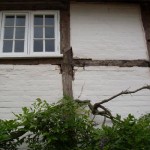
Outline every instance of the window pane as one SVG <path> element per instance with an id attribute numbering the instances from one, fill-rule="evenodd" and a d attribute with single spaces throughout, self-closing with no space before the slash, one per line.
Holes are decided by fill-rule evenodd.
<path id="1" fill-rule="evenodd" d="M 45 25 L 54 25 L 54 15 L 46 15 L 45 18 Z"/>
<path id="2" fill-rule="evenodd" d="M 15 43 L 15 47 L 14 52 L 24 52 L 24 40 L 16 40 Z"/>
<path id="3" fill-rule="evenodd" d="M 12 27 L 5 27 L 4 32 L 4 39 L 13 39 L 14 28 Z"/>
<path id="4" fill-rule="evenodd" d="M 52 27 L 46 27 L 45 30 L 45 38 L 54 38 L 54 28 Z"/>
<path id="5" fill-rule="evenodd" d="M 43 28 L 41 27 L 35 27 L 34 30 L 34 38 L 43 38 Z"/>
<path id="6" fill-rule="evenodd" d="M 17 16 L 16 21 L 16 26 L 25 26 L 25 16 Z"/>
<path id="7" fill-rule="evenodd" d="M 34 18 L 34 25 L 43 25 L 43 15 L 35 15 Z"/>
<path id="8" fill-rule="evenodd" d="M 6 16 L 5 21 L 5 26 L 14 26 L 14 18 L 16 17 L 12 16 Z"/>
<path id="9" fill-rule="evenodd" d="M 17 27 L 16 30 L 15 39 L 24 39 L 25 35 L 25 28 L 23 27 Z"/>
<path id="10" fill-rule="evenodd" d="M 55 46 L 54 42 L 55 44 L 54 40 L 45 40 L 45 51 L 48 52 L 54 52 L 55 50 Z"/>
<path id="11" fill-rule="evenodd" d="M 43 52 L 43 40 L 34 40 L 34 52 Z"/>
<path id="12" fill-rule="evenodd" d="M 12 40 L 4 40 L 3 47 L 3 52 L 6 53 L 12 52 L 12 48 L 13 42 Z"/>

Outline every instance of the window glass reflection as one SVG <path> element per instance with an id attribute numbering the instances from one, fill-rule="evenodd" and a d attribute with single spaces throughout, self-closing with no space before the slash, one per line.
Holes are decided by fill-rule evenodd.
<path id="1" fill-rule="evenodd" d="M 13 27 L 5 27 L 4 30 L 4 39 L 13 39 L 14 29 Z"/>
<path id="2" fill-rule="evenodd" d="M 45 25 L 54 25 L 54 15 L 45 15 Z"/>
<path id="3" fill-rule="evenodd" d="M 24 39 L 25 35 L 25 28 L 23 27 L 17 27 L 16 30 L 15 38 L 18 39 Z"/>
<path id="4" fill-rule="evenodd" d="M 54 42 L 55 44 L 54 40 L 45 40 L 45 51 L 48 52 L 54 52 L 55 50 L 55 46 Z"/>
<path id="5" fill-rule="evenodd" d="M 34 25 L 43 25 L 43 15 L 35 15 L 34 18 Z"/>
<path id="6" fill-rule="evenodd" d="M 4 40 L 3 45 L 3 51 L 4 53 L 8 53 L 12 52 L 13 41 L 11 40 Z"/>
<path id="7" fill-rule="evenodd" d="M 14 52 L 24 52 L 24 40 L 15 40 L 15 45 Z"/>
<path id="8" fill-rule="evenodd" d="M 43 40 L 34 40 L 34 52 L 43 52 Z"/>
<path id="9" fill-rule="evenodd" d="M 52 27 L 45 27 L 45 38 L 54 38 L 54 28 Z"/>
<path id="10" fill-rule="evenodd" d="M 5 21 L 5 26 L 14 26 L 14 24 L 15 16 L 6 16 Z"/>
<path id="11" fill-rule="evenodd" d="M 17 16 L 16 19 L 16 26 L 25 26 L 25 16 Z"/>
<path id="12" fill-rule="evenodd" d="M 43 28 L 41 27 L 35 27 L 34 30 L 34 38 L 43 38 Z"/>

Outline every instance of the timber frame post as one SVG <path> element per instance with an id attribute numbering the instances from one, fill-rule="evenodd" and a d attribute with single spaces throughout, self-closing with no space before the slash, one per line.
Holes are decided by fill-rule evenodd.
<path id="1" fill-rule="evenodd" d="M 73 91 L 72 87 L 73 73 L 73 68 L 72 64 L 73 58 L 72 48 L 68 48 L 70 49 L 65 49 L 63 57 L 62 68 L 62 76 L 63 90 L 63 94 L 64 96 L 68 96 L 72 98 L 73 98 Z"/>
<path id="2" fill-rule="evenodd" d="M 146 40 L 148 52 L 149 57 L 150 59 L 150 3 L 142 3 L 141 6 L 141 13 L 143 25 L 144 27 Z"/>
<path id="3" fill-rule="evenodd" d="M 61 32 L 61 48 L 63 56 L 63 58 L 61 66 L 62 78 L 63 90 L 63 94 L 64 96 L 68 96 L 72 98 L 73 98 L 72 82 L 73 78 L 73 69 L 72 65 L 73 57 L 72 48 L 70 46 L 70 1 L 68 1 L 66 9 L 61 10 L 60 13 L 60 28 L 62 29 Z"/>

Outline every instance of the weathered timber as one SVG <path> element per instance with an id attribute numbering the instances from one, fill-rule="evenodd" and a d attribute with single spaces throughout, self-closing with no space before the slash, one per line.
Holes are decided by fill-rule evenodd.
<path id="1" fill-rule="evenodd" d="M 71 48 L 64 50 L 63 54 L 64 53 L 63 61 L 61 69 L 62 69 L 62 78 L 63 88 L 63 92 L 64 96 L 74 97 L 73 96 L 72 84 L 73 76 L 73 68 L 72 64 L 73 58 L 72 48 Z"/>
<path id="2" fill-rule="evenodd" d="M 61 41 L 60 45 L 63 55 L 63 62 L 61 66 L 62 75 L 63 91 L 63 95 L 66 96 L 64 95 L 68 96 L 73 97 L 72 85 L 73 75 L 73 68 L 72 64 L 73 58 L 72 48 L 70 48 L 70 3 L 68 3 L 67 8 L 68 9 L 61 10 L 60 13 L 60 25 L 61 33 L 60 37 Z"/>
<path id="3" fill-rule="evenodd" d="M 70 48 L 70 9 L 69 9 L 70 7 L 68 3 L 68 9 L 64 10 L 60 10 L 60 30 L 61 28 L 60 33 L 60 40 L 61 38 L 60 42 L 60 46 L 62 51 L 60 52 L 62 53 L 66 50 L 68 49 L 66 48 Z"/>
<path id="4" fill-rule="evenodd" d="M 83 59 L 73 59 L 69 62 L 72 67 L 78 67 L 95 66 L 110 66 L 127 67 L 135 67 L 133 66 L 142 67 L 150 67 L 150 62 L 145 60 L 101 60 Z M 44 64 L 59 65 L 59 66 L 63 64 L 63 58 L 20 58 L 14 59 L 15 58 L 11 59 L 0 59 L 0 64 L 11 65 L 9 64 L 16 65 L 35 65 Z"/>
<path id="5" fill-rule="evenodd" d="M 18 3 L 25 2 L 23 3 L 28 2 L 34 3 L 45 2 L 66 2 L 70 1 L 85 2 L 150 2 L 150 0 L 25 0 L 27 1 L 21 0 L 1 0 L 0 3 L 7 3 L 5 4 L 10 3 L 20 2 Z"/>
<path id="6" fill-rule="evenodd" d="M 54 2 L 66 2 L 69 0 L 25 0 L 27 1 L 21 0 L 1 0 L 0 3 L 5 4 L 6 3 L 7 4 L 12 3 L 10 4 L 15 3 L 40 3 L 45 2 L 49 3 Z"/>
<path id="7" fill-rule="evenodd" d="M 0 10 L 47 10 L 54 9 L 52 10 L 61 9 L 65 9 L 67 5 L 68 1 L 67 3 L 68 0 L 25 0 L 27 1 L 19 0 L 1 0 L 0 3 Z"/>
<path id="8" fill-rule="evenodd" d="M 150 67 L 150 62 L 145 60 L 99 60 L 85 59 L 86 60 L 82 59 L 74 59 L 73 62 L 73 66 L 81 67 L 92 66 L 111 66 L 126 67 L 135 67 L 133 66 L 142 67 Z"/>
<path id="9" fill-rule="evenodd" d="M 145 3 L 141 4 L 141 12 L 143 24 L 145 32 L 145 33 L 147 44 L 148 51 L 149 57 L 150 59 L 150 4 L 148 3 Z"/>
<path id="10" fill-rule="evenodd" d="M 12 58 L 10 59 L 0 59 L 0 64 L 11 65 L 34 65 L 45 64 L 60 65 L 62 64 L 62 58 L 18 58 L 16 59 Z"/>
<path id="11" fill-rule="evenodd" d="M 136 2 L 140 3 L 145 2 L 150 2 L 150 0 L 73 0 L 71 1 L 82 2 L 119 2 L 132 3 L 138 3 Z"/>
<path id="12" fill-rule="evenodd" d="M 51 10 L 49 9 L 57 10 L 66 9 L 68 7 L 68 3 L 71 1 L 80 2 L 101 2 L 99 3 L 104 2 L 116 2 L 133 3 L 150 3 L 150 0 L 25 0 L 27 1 L 21 0 L 0 0 L 0 10 Z"/>

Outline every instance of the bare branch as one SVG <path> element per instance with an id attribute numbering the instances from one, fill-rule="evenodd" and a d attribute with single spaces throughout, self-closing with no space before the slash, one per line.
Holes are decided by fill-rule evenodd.
<path id="1" fill-rule="evenodd" d="M 79 94 L 78 99 L 80 98 L 83 92 L 83 91 L 85 85 L 85 81 L 81 89 L 80 96 Z"/>
<path id="2" fill-rule="evenodd" d="M 106 122 L 106 117 L 104 115 L 104 119 L 102 125 L 103 126 L 104 126 Z"/>
<path id="3" fill-rule="evenodd" d="M 100 115 L 110 119 L 113 119 L 114 118 L 109 110 L 105 107 L 101 105 L 98 107 L 102 109 L 102 111 L 97 110 L 99 109 L 94 109 L 94 105 L 92 105 L 90 100 L 82 100 L 84 101 L 77 99 L 75 101 L 80 104 L 83 105 L 87 105 L 91 111 L 92 114 L 95 115 Z"/>
<path id="4" fill-rule="evenodd" d="M 130 90 L 123 91 L 113 96 L 98 103 L 96 103 L 95 102 L 94 107 L 96 107 L 100 105 L 108 102 L 119 96 L 127 94 L 131 94 L 135 93 L 144 89 L 149 89 L 150 91 L 150 85 L 146 85 L 148 86 L 144 86 L 140 88 L 133 91 L 128 91 Z"/>
<path id="5" fill-rule="evenodd" d="M 150 85 L 146 85 L 148 86 L 144 86 L 135 90 L 131 91 L 127 90 L 121 92 L 107 99 L 105 99 L 100 102 L 96 103 L 93 105 L 91 104 L 91 100 L 81 100 L 77 99 L 75 100 L 76 102 L 84 105 L 88 105 L 88 106 L 91 111 L 93 115 L 100 115 L 110 119 L 113 120 L 115 119 L 112 115 L 110 111 L 104 106 L 102 104 L 106 103 L 116 98 L 117 97 L 121 96 L 122 95 L 132 94 L 140 91 L 146 89 L 150 90 Z M 103 110 L 102 111 L 98 110 L 99 108 Z"/>

